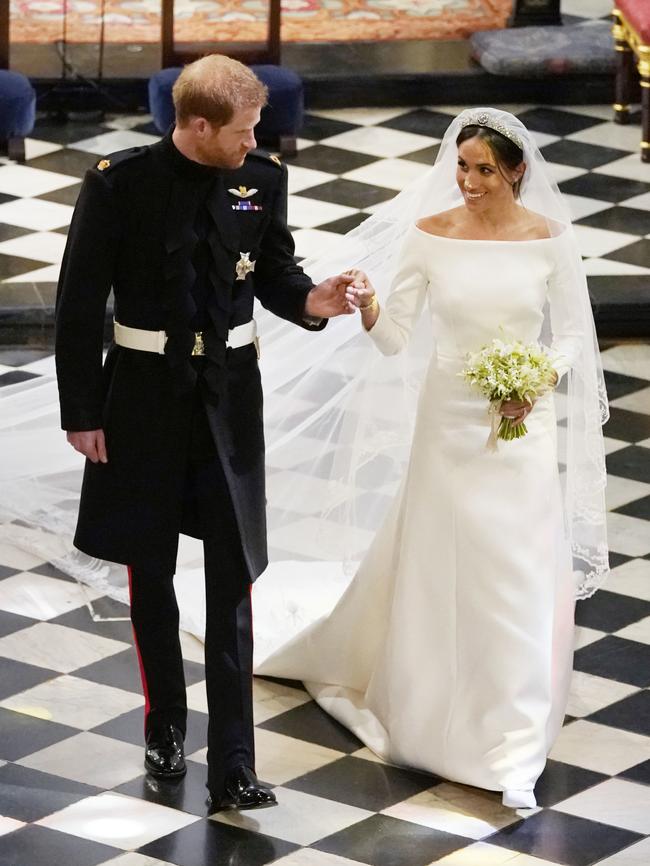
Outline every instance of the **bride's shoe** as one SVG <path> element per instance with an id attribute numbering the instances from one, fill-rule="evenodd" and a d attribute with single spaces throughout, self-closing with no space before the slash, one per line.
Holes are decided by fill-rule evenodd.
<path id="1" fill-rule="evenodd" d="M 510 808 L 535 808 L 537 804 L 534 794 L 532 790 L 516 790 L 510 789 L 504 791 L 502 799 L 503 805 Z"/>

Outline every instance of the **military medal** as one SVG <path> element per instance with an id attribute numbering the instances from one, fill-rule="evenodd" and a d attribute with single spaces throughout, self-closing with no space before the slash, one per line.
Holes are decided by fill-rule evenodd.
<path id="1" fill-rule="evenodd" d="M 247 274 L 254 271 L 256 262 L 250 260 L 250 252 L 240 252 L 241 259 L 237 262 L 236 267 L 237 280 L 244 280 Z"/>
<path id="2" fill-rule="evenodd" d="M 232 209 L 236 211 L 263 211 L 263 206 L 253 204 L 249 199 L 259 191 L 256 189 L 247 189 L 246 186 L 240 185 L 237 189 L 233 188 L 228 189 L 228 192 L 233 195 L 238 197 L 240 200 L 237 204 L 231 205 Z"/>

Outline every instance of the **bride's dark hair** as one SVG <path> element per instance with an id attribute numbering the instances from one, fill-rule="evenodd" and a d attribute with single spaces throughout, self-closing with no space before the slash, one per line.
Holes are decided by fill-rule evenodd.
<path id="1" fill-rule="evenodd" d="M 510 139 L 488 126 L 476 125 L 468 125 L 462 128 L 456 139 L 456 145 L 459 146 L 463 142 L 475 137 L 485 142 L 496 160 L 498 167 L 503 177 L 503 167 L 513 171 L 523 162 L 523 151 Z M 523 176 L 512 184 L 513 196 L 518 199 Z"/>

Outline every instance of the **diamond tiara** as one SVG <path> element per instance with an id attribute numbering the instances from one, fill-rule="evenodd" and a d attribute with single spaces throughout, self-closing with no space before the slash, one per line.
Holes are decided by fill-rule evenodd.
<path id="1" fill-rule="evenodd" d="M 510 140 L 523 151 L 524 147 L 523 143 L 520 137 L 506 125 L 487 112 L 482 112 L 471 114 L 462 120 L 462 127 L 473 125 L 484 126 L 494 130 Z"/>

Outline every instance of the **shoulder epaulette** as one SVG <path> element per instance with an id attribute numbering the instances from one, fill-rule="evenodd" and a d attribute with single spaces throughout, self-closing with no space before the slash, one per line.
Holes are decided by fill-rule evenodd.
<path id="1" fill-rule="evenodd" d="M 111 172 L 117 167 L 138 157 L 145 155 L 148 151 L 148 147 L 144 146 L 140 147 L 134 147 L 119 151 L 102 158 L 96 163 L 95 167 L 98 171 L 106 173 Z"/>
<path id="2" fill-rule="evenodd" d="M 256 149 L 249 152 L 246 158 L 255 158 L 265 163 L 273 163 L 277 168 L 282 168 L 282 164 L 278 156 L 259 149 Z"/>

